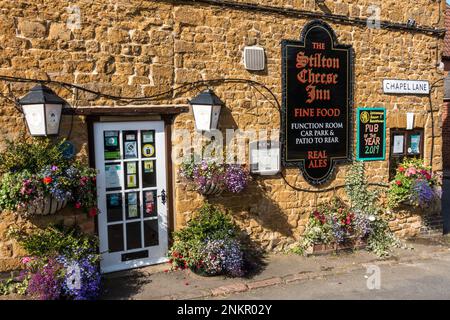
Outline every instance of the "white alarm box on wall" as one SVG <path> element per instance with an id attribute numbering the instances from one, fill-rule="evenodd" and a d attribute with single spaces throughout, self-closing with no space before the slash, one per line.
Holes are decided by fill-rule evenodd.
<path id="1" fill-rule="evenodd" d="M 280 172 L 280 149 L 278 141 L 262 141 L 258 141 L 250 142 L 249 146 L 250 150 L 249 154 L 250 158 L 250 169 L 251 173 L 255 174 L 266 175 L 274 175 Z"/>

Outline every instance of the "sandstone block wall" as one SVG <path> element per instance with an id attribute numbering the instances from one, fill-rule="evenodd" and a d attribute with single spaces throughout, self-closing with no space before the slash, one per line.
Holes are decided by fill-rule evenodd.
<path id="1" fill-rule="evenodd" d="M 298 39 L 303 27 L 310 19 L 260 11 L 253 11 L 182 1 L 156 1 L 120 0 L 108 1 L 0 0 L 0 75 L 63 81 L 111 94 L 130 97 L 149 96 L 192 81 L 219 78 L 241 78 L 255 80 L 268 86 L 281 100 L 281 39 Z M 445 76 L 438 66 L 442 49 L 442 39 L 438 36 L 399 30 L 373 29 L 363 26 L 328 21 L 336 32 L 339 42 L 352 45 L 356 53 L 354 99 L 354 106 L 387 107 L 387 146 L 390 140 L 389 128 L 406 128 L 406 112 L 416 113 L 416 127 L 425 129 L 425 159 L 429 164 L 432 147 L 430 107 L 428 97 L 383 95 L 381 83 L 384 78 L 415 79 L 427 80 L 432 83 Z M 342 195 L 343 190 L 319 194 L 297 192 L 288 187 L 279 176 L 255 177 L 247 192 L 238 196 L 226 194 L 212 201 L 230 210 L 238 223 L 258 242 L 268 249 L 282 250 L 300 238 L 309 214 L 318 203 L 329 200 L 333 194 Z M 409 18 L 415 18 L 420 27 L 444 28 L 443 12 L 444 1 L 379 1 L 359 0 L 325 1 L 326 7 L 318 7 L 313 0 L 278 0 L 266 1 L 247 0 L 243 2 L 322 13 L 326 12 L 365 19 L 373 14 L 372 5 L 379 5 L 380 19 L 403 24 Z M 218 124 L 221 129 L 234 128 L 242 129 L 279 128 L 278 111 L 259 93 L 244 84 L 226 84 L 212 88 L 227 105 Z M 181 227 L 204 200 L 199 194 L 188 190 L 174 167 L 174 203 L 176 228 Z M 80 157 L 86 159 L 88 150 L 86 119 L 80 116 L 64 116 L 60 135 L 74 142 Z M 441 109 L 443 97 L 443 87 L 436 87 L 432 93 L 434 124 L 433 169 L 440 172 L 442 168 L 442 130 Z M 0 136 L 14 140 L 25 128 L 22 117 L 6 99 L 0 99 Z M 117 106 L 117 102 L 80 91 L 76 92 L 54 85 L 53 89 L 73 106 L 104 105 Z M 263 72 L 250 72 L 244 69 L 242 53 L 245 45 L 261 45 L 265 50 L 268 64 Z M 388 182 L 388 162 L 367 162 L 368 175 L 370 182 Z M 196 90 L 169 96 L 152 103 L 184 103 L 196 94 Z M 193 133 L 194 123 L 193 114 L 178 115 L 172 129 L 190 129 Z M 0 260 L 18 256 L 21 252 L 14 244 L 1 240 Z M 287 169 L 285 174 L 289 182 L 299 187 L 310 188 L 296 169 Z M 347 166 L 339 165 L 334 177 L 326 187 L 343 185 Z M 10 87 L 15 97 L 22 97 L 33 85 L 28 83 L 13 83 Z M 0 240 L 7 225 L 21 222 L 3 212 L 0 216 Z M 11 95 L 7 83 L 0 81 L 0 92 L 4 95 Z M 393 228 L 401 222 L 393 222 Z M 0 140 L 0 149 L 5 146 Z"/>

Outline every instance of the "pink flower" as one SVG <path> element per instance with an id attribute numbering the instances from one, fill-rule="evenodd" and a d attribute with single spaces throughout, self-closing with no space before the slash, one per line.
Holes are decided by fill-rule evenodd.
<path id="1" fill-rule="evenodd" d="M 75 204 L 75 208 L 78 209 L 82 208 L 81 207 L 81 203 L 80 202 L 76 202 Z"/>
<path id="2" fill-rule="evenodd" d="M 25 264 L 26 265 L 32 261 L 32 258 L 28 257 L 24 257 L 23 259 L 22 257 L 22 264 Z"/>
<path id="3" fill-rule="evenodd" d="M 408 167 L 407 174 L 410 175 L 408 176 L 413 175 L 417 174 L 417 170 L 415 168 L 411 167 L 409 169 Z"/>

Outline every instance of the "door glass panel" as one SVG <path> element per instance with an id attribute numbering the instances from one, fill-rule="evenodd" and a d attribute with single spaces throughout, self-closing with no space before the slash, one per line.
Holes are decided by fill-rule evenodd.
<path id="1" fill-rule="evenodd" d="M 147 161 L 142 161 L 142 182 L 143 188 L 156 187 L 156 174 L 155 170 L 156 166 L 156 161 L 154 160 L 145 160 Z"/>
<path id="2" fill-rule="evenodd" d="M 113 194 L 107 194 L 107 220 L 108 222 L 112 222 L 121 221 L 122 219 L 122 197 L 121 193 L 115 193 Z"/>
<path id="3" fill-rule="evenodd" d="M 104 134 L 104 156 L 105 160 L 113 160 L 120 159 L 121 157 L 120 153 L 119 136 L 119 131 L 105 131 Z"/>
<path id="4" fill-rule="evenodd" d="M 139 202 L 139 194 L 136 192 L 129 192 L 131 193 L 126 193 L 126 215 L 127 219 L 136 219 L 140 217 Z"/>
<path id="5" fill-rule="evenodd" d="M 147 220 L 145 221 L 144 222 L 144 237 L 145 247 L 154 246 L 158 245 L 159 244 L 158 235 L 158 220 Z"/>
<path id="6" fill-rule="evenodd" d="M 156 191 L 145 191 L 144 194 L 144 216 L 147 217 L 152 217 L 157 216 L 157 207 Z"/>
<path id="7" fill-rule="evenodd" d="M 108 242 L 109 252 L 113 252 L 122 251 L 124 250 L 124 243 L 123 228 L 123 224 L 115 224 L 117 225 L 112 225 L 108 226 Z"/>
<path id="8" fill-rule="evenodd" d="M 138 157 L 137 150 L 137 131 L 123 131 L 124 149 L 124 157 L 125 159 L 136 158 Z"/>
<path id="9" fill-rule="evenodd" d="M 131 250 L 134 249 L 141 248 L 142 244 L 141 243 L 141 221 L 137 222 L 127 223 L 126 227 L 127 239 L 127 250 Z"/>
<path id="10" fill-rule="evenodd" d="M 143 158 L 150 158 L 155 156 L 155 151 L 156 153 L 154 140 L 155 132 L 152 130 L 148 131 L 142 131 L 141 145 L 142 155 Z"/>
<path id="11" fill-rule="evenodd" d="M 130 162 L 126 162 L 124 163 L 125 167 L 125 175 L 126 189 L 133 189 L 138 188 L 139 184 L 137 170 L 138 166 L 138 162 L 136 161 L 132 161 Z"/>

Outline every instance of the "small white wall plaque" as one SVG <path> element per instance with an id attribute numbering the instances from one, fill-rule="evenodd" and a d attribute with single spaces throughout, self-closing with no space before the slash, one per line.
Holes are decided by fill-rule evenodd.
<path id="1" fill-rule="evenodd" d="M 413 130 L 414 126 L 414 113 L 407 113 L 407 130 Z"/>
<path id="2" fill-rule="evenodd" d="M 254 141 L 249 144 L 250 150 L 249 154 L 250 158 L 250 167 L 251 173 L 263 175 L 273 175 L 277 174 L 280 170 L 280 150 L 278 141 L 266 141 Z"/>

